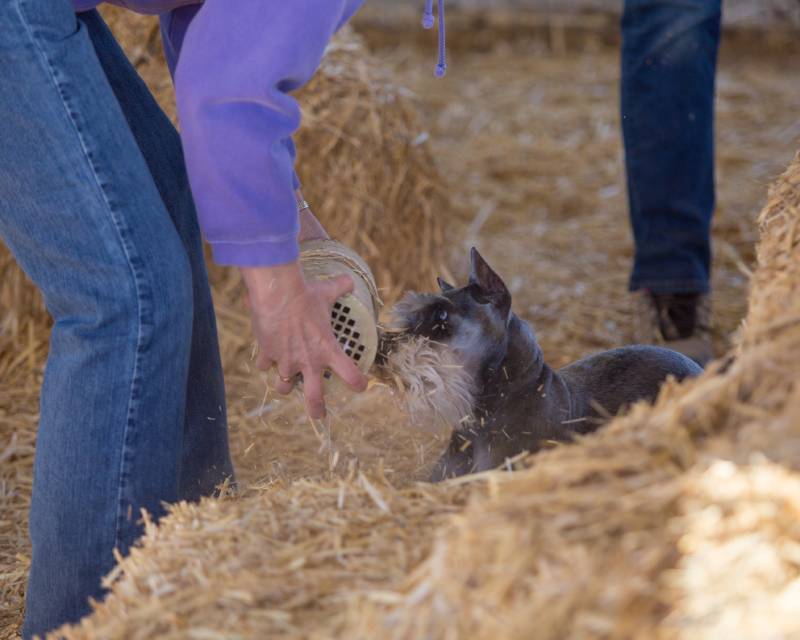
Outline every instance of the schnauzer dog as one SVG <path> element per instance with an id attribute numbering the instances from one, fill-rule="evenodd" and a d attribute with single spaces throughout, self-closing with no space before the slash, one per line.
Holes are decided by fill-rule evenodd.
<path id="1" fill-rule="evenodd" d="M 624 408 L 642 399 L 652 401 L 669 375 L 679 380 L 702 373 L 702 369 L 689 358 L 666 348 L 638 345 L 613 349 L 592 355 L 557 370 L 547 365 L 531 327 L 511 311 L 511 296 L 504 282 L 473 247 L 471 254 L 471 271 L 467 286 L 456 288 L 439 278 L 440 294 L 408 293 L 394 309 L 395 328 L 384 335 L 378 364 L 383 376 L 394 380 L 403 389 L 412 415 L 419 419 L 421 413 L 455 427 L 448 448 L 433 470 L 432 481 L 495 468 L 523 451 L 535 452 L 551 441 L 568 442 L 577 434 L 590 433 Z"/>

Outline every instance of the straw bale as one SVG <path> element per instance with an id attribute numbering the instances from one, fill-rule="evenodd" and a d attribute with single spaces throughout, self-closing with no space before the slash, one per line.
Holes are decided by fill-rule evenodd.
<path id="1" fill-rule="evenodd" d="M 174 508 L 172 518 L 161 527 L 147 526 L 146 549 L 136 549 L 119 567 L 126 575 L 114 588 L 120 595 L 83 627 L 65 632 L 66 637 L 99 637 L 160 638 L 287 637 L 332 638 L 347 624 L 346 603 L 351 593 L 395 585 L 427 554 L 428 544 L 422 532 L 456 509 L 458 498 L 448 491 L 446 500 L 436 499 L 442 489 L 422 486 L 399 491 L 382 479 L 353 474 L 339 481 L 298 481 L 290 485 L 256 486 L 238 500 L 204 502 L 201 506 L 183 504 Z M 129 607 L 132 601 L 140 602 L 135 611 Z"/>
<path id="2" fill-rule="evenodd" d="M 526 459 L 515 473 L 492 472 L 431 487 L 421 484 L 397 490 L 379 474 L 350 475 L 337 481 L 255 486 L 238 499 L 176 506 L 161 528 L 149 527 L 145 542 L 110 577 L 113 593 L 91 618 L 65 632 L 68 638 L 208 637 L 405 638 L 673 638 L 722 637 L 733 628 L 741 639 L 763 637 L 764 625 L 786 637 L 800 633 L 796 611 L 800 603 L 800 538 L 798 488 L 800 484 L 800 296 L 793 295 L 800 283 L 800 155 L 772 190 L 769 202 L 759 220 L 762 234 L 747 323 L 730 358 L 711 367 L 702 377 L 683 384 L 668 383 L 653 407 L 641 404 L 597 434 Z"/>
<path id="3" fill-rule="evenodd" d="M 780 466 L 756 460 L 754 464 L 738 466 L 728 461 L 715 461 L 706 471 L 689 477 L 683 496 L 683 513 L 670 525 L 682 532 L 677 545 L 682 556 L 675 571 L 665 572 L 664 587 L 674 593 L 675 606 L 664 621 L 665 635 L 677 637 L 683 634 L 698 640 L 725 638 L 793 638 L 800 632 L 797 614 L 800 597 L 800 573 L 797 568 L 800 537 L 800 479 Z M 721 590 L 718 585 L 730 585 Z"/>
<path id="4" fill-rule="evenodd" d="M 26 515 L 30 497 L 36 428 L 38 416 L 37 390 L 41 382 L 40 364 L 47 353 L 47 334 L 43 322 L 46 317 L 42 314 L 36 315 L 40 302 L 20 271 L 15 271 L 0 280 L 0 289 L 4 300 L 14 299 L 16 304 L 5 317 L 6 325 L 0 325 L 0 638 L 12 637 L 22 606 L 29 561 Z"/>
<path id="5" fill-rule="evenodd" d="M 26 320 L 34 320 L 42 326 L 47 323 L 46 312 L 41 296 L 24 272 L 20 269 L 11 254 L 0 241 L 0 335 L 17 336 L 21 331 Z"/>

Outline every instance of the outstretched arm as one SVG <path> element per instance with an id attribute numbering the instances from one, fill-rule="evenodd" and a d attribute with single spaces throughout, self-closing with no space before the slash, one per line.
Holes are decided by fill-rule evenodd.
<path id="1" fill-rule="evenodd" d="M 178 108 L 187 166 L 201 226 L 218 263 L 240 266 L 249 294 L 254 332 L 261 347 L 257 365 L 265 369 L 275 364 L 282 379 L 277 390 L 286 393 L 292 389 L 294 376 L 302 373 L 308 413 L 315 419 L 325 414 L 321 374 L 326 368 L 335 372 L 354 389 L 361 390 L 367 385 L 363 375 L 337 344 L 330 326 L 331 304 L 354 286 L 347 276 L 324 281 L 306 281 L 298 263 L 298 233 L 310 237 L 323 232 L 309 210 L 297 214 L 298 186 L 293 170 L 294 152 L 291 136 L 300 124 L 300 108 L 290 92 L 306 83 L 317 69 L 330 37 L 360 4 L 360 0 L 294 0 L 290 3 L 264 0 L 206 0 L 199 10 L 191 9 L 190 22 L 169 26 L 167 32 L 178 26 L 175 77 Z"/>
<path id="2" fill-rule="evenodd" d="M 361 2 L 352 0 L 295 0 L 291 2 L 256 0 L 206 0 L 185 28 L 175 70 L 176 96 L 188 171 L 202 229 L 213 250 L 215 262 L 243 266 L 268 266 L 289 263 L 297 259 L 298 220 L 294 192 L 292 135 L 300 125 L 300 108 L 290 92 L 304 85 L 316 71 L 331 36 L 350 16 Z"/>

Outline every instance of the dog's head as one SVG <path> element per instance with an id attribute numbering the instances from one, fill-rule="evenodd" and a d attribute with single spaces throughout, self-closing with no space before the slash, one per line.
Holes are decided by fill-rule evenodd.
<path id="1" fill-rule="evenodd" d="M 445 346 L 476 381 L 486 367 L 499 362 L 503 358 L 507 344 L 507 332 L 511 311 L 511 296 L 505 284 L 474 247 L 470 254 L 471 267 L 468 283 L 459 289 L 439 278 L 440 294 L 408 293 L 394 309 L 394 325 L 401 335 L 424 338 Z"/>
<path id="2" fill-rule="evenodd" d="M 409 293 L 393 308 L 393 328 L 385 335 L 379 365 L 386 377 L 392 379 L 404 390 L 412 415 L 429 419 L 433 413 L 434 422 L 456 425 L 471 415 L 474 395 L 482 389 L 484 372 L 503 361 L 508 343 L 508 327 L 511 315 L 511 296 L 505 284 L 474 247 L 470 253 L 471 265 L 468 283 L 459 289 L 439 278 L 440 293 Z"/>

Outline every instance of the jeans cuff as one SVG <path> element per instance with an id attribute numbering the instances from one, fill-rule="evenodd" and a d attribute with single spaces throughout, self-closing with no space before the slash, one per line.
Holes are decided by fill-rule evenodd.
<path id="1" fill-rule="evenodd" d="M 708 281 L 696 279 L 665 279 L 631 278 L 629 285 L 629 291 L 646 290 L 656 294 L 706 294 L 710 293 L 710 285 Z"/>

